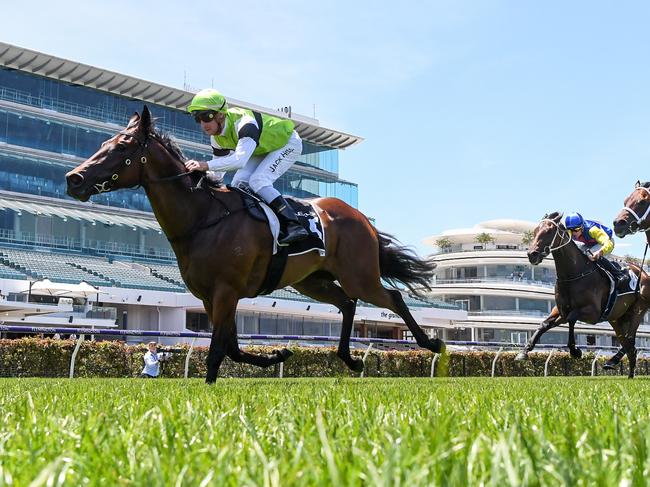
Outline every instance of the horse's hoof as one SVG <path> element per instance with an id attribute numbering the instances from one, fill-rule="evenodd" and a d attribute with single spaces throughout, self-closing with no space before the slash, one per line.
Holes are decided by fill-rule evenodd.
<path id="1" fill-rule="evenodd" d="M 209 386 L 214 385 L 216 382 L 216 378 L 212 379 L 213 378 L 206 378 L 205 383 Z"/>
<path id="2" fill-rule="evenodd" d="M 359 373 L 363 372 L 364 366 L 363 360 L 359 359 L 352 359 L 350 363 L 348 363 L 348 367 L 354 372 Z"/>
<path id="3" fill-rule="evenodd" d="M 616 365 L 617 364 L 608 361 L 604 364 L 603 364 L 602 368 L 606 370 L 611 370 L 615 369 Z"/>
<path id="4" fill-rule="evenodd" d="M 280 350 L 276 350 L 275 352 L 280 358 L 282 362 L 286 361 L 287 359 L 293 355 L 293 352 L 286 348 L 284 348 Z"/>
<path id="5" fill-rule="evenodd" d="M 572 349 L 570 349 L 570 354 L 572 358 L 578 359 L 582 357 L 582 352 L 580 349 L 576 348 Z"/>
<path id="6" fill-rule="evenodd" d="M 521 352 L 515 357 L 515 361 L 523 361 L 528 359 L 528 353 L 526 352 Z"/>
<path id="7" fill-rule="evenodd" d="M 429 346 L 425 348 L 427 348 L 434 353 L 444 354 L 446 347 L 445 342 L 438 338 L 434 338 L 429 340 Z"/>

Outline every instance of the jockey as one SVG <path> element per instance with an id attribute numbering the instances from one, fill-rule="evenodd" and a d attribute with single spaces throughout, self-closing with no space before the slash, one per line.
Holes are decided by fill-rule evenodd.
<path id="1" fill-rule="evenodd" d="M 617 281 L 617 285 L 621 285 L 627 282 L 629 278 L 628 272 L 623 270 L 604 257 L 612 252 L 614 248 L 613 233 L 611 229 L 598 222 L 584 219 L 579 213 L 571 213 L 565 217 L 565 227 L 571 232 L 571 236 L 573 240 L 580 242 L 589 250 L 588 257 L 602 267 L 611 273 Z"/>
<path id="2" fill-rule="evenodd" d="M 241 108 L 229 108 L 224 95 L 213 89 L 204 89 L 196 94 L 187 109 L 210 138 L 214 156 L 212 160 L 205 162 L 189 160 L 184 164 L 189 171 L 236 171 L 231 185 L 242 187 L 248 186 L 265 201 L 279 217 L 283 231 L 278 240 L 278 244 L 285 245 L 307 238 L 308 233 L 299 222 L 295 213 L 280 193 L 273 187 L 273 183 L 292 166 L 302 151 L 302 142 L 294 127 L 294 123 L 289 120 Z"/>

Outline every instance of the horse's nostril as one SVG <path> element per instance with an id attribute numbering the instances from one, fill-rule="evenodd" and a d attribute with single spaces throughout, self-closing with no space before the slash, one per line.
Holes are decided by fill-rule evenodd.
<path id="1" fill-rule="evenodd" d="M 74 174 L 70 174 L 66 175 L 67 184 L 71 187 L 76 187 L 80 186 L 83 183 L 84 177 L 77 173 L 72 173 Z"/>

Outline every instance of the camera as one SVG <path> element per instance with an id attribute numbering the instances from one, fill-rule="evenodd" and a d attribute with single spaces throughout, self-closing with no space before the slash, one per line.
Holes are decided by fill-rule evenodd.
<path id="1" fill-rule="evenodd" d="M 182 349 L 178 348 L 166 347 L 161 347 L 159 350 L 159 361 L 163 362 L 171 359 L 173 354 L 176 353 L 182 353 Z"/>

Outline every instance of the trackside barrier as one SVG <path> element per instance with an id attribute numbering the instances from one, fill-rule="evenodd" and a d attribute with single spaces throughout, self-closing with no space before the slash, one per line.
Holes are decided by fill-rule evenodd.
<path id="1" fill-rule="evenodd" d="M 591 375 L 593 378 L 596 374 L 596 366 L 598 358 L 602 355 L 600 352 L 596 352 L 594 358 L 592 362 L 591 369 Z"/>
<path id="2" fill-rule="evenodd" d="M 191 354 L 192 354 L 196 338 L 193 338 L 190 344 L 190 346 L 187 354 L 185 360 L 184 374 L 184 378 L 187 379 L 189 375 L 189 366 Z"/>
<path id="3" fill-rule="evenodd" d="M 76 343 L 76 345 L 71 357 L 69 376 L 69 378 L 73 378 L 74 376 L 74 369 L 76 357 L 78 353 L 81 343 L 84 341 L 85 335 L 81 334 L 78 339 Z"/>
<path id="4" fill-rule="evenodd" d="M 367 348 L 362 359 L 362 360 L 364 367 L 360 375 L 360 377 L 364 377 L 365 371 L 366 367 L 365 369 L 366 360 L 371 349 L 373 345 L 373 343 L 370 343 Z"/>
<path id="5" fill-rule="evenodd" d="M 283 361 L 279 363 L 279 369 L 278 376 L 279 378 L 283 378 L 284 366 L 284 361 Z M 291 346 L 291 342 L 290 340 L 287 344 L 287 348 L 289 348 Z"/>
<path id="6" fill-rule="evenodd" d="M 545 362 L 544 373 L 544 377 L 547 377 L 548 375 L 548 366 L 552 356 L 556 349 L 552 349 L 547 358 Z"/>
<path id="7" fill-rule="evenodd" d="M 37 327 L 0 325 L 0 332 L 13 333 L 19 333 L 54 334 L 58 333 L 79 335 L 76 345 L 71 358 L 69 378 L 73 378 L 76 358 L 80 347 L 86 335 L 123 336 L 160 337 L 192 338 L 185 360 L 185 379 L 189 374 L 189 362 L 197 338 L 211 338 L 212 334 L 207 332 L 179 332 L 144 330 L 128 330 L 52 327 Z M 282 335 L 242 334 L 237 337 L 242 340 L 247 340 L 251 343 L 255 340 L 296 342 L 338 342 L 340 337 L 326 336 L 300 335 Z M 454 341 L 446 341 L 447 345 L 464 347 L 499 348 L 492 365 L 492 376 L 496 375 L 496 363 L 503 349 L 520 348 L 522 344 L 503 342 Z M 374 344 L 393 345 L 406 345 L 418 348 L 415 340 L 406 340 L 373 338 L 351 337 L 351 342 L 368 344 L 363 357 L 364 366 L 368 355 Z M 544 376 L 548 376 L 548 366 L 553 353 L 557 350 L 567 349 L 556 344 L 537 344 L 536 349 L 552 349 L 545 363 Z M 616 346 L 597 346 L 581 345 L 581 349 L 601 351 L 606 350 L 619 350 Z M 431 365 L 431 377 L 435 376 L 435 366 L 440 354 L 434 354 Z M 603 354 L 597 354 L 592 363 L 592 375 L 595 375 L 596 359 Z M 279 376 L 283 377 L 283 363 L 280 363 Z M 637 347 L 640 352 L 650 350 L 646 347 Z"/>
<path id="8" fill-rule="evenodd" d="M 435 375 L 435 366 L 438 359 L 440 355 L 439 353 L 434 353 L 432 360 L 431 367 L 430 376 L 432 379 Z"/>
<path id="9" fill-rule="evenodd" d="M 503 347 L 501 347 L 497 352 L 492 363 L 491 376 L 491 377 L 495 377 L 496 368 L 496 364 L 499 357 L 499 356 L 503 350 Z"/>

